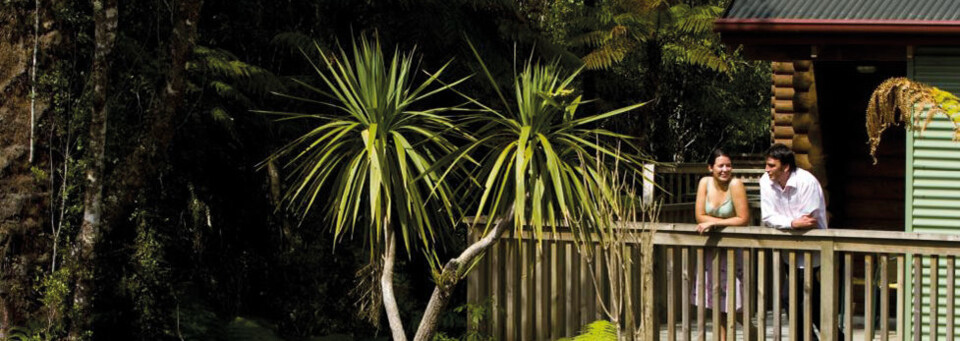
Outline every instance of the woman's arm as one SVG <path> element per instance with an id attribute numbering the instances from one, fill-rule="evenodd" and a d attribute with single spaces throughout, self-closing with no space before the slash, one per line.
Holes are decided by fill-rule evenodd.
<path id="1" fill-rule="evenodd" d="M 697 223 L 708 223 L 715 222 L 721 220 L 721 219 L 708 215 L 705 210 L 706 196 L 708 181 L 709 177 L 704 177 L 699 181 L 698 188 L 696 197 L 695 208 L 695 214 Z"/>
<path id="2" fill-rule="evenodd" d="M 747 202 L 745 186 L 739 179 L 733 179 L 728 190 L 731 191 L 731 195 L 735 211 L 737 215 L 733 217 L 722 219 L 714 218 L 710 221 L 698 221 L 698 231 L 701 233 L 707 231 L 717 226 L 745 226 L 749 221 L 749 207 Z"/>

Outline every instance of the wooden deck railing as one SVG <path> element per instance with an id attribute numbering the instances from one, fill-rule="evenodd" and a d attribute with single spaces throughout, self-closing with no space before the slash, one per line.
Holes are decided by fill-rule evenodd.
<path id="1" fill-rule="evenodd" d="M 808 341 L 815 332 L 811 324 L 798 325 L 799 314 L 812 321 L 812 300 L 820 300 L 820 340 L 840 340 L 838 331 L 842 331 L 846 340 L 903 340 L 909 337 L 914 340 L 954 339 L 955 288 L 955 259 L 960 253 L 960 236 L 950 235 L 833 229 L 829 230 L 783 231 L 760 227 L 730 227 L 700 236 L 692 224 L 658 224 L 653 235 L 652 290 L 632 290 L 633 305 L 622 317 L 628 334 L 641 326 L 644 313 L 657 323 L 637 339 L 694 340 L 712 340 L 719 333 L 718 313 L 707 314 L 702 304 L 692 304 L 690 297 L 708 261 L 717 269 L 724 266 L 733 274 L 737 257 L 742 262 L 743 302 L 739 322 L 728 318 L 728 340 L 795 340 L 802 333 Z M 487 303 L 489 308 L 480 331 L 499 340 L 546 340 L 575 335 L 590 321 L 607 318 L 598 307 L 612 296 L 602 279 L 595 283 L 590 273 L 609 274 L 602 262 L 591 262 L 581 256 L 569 232 L 547 233 L 538 248 L 531 234 L 520 237 L 505 236 L 473 271 L 468 280 L 468 301 L 477 304 Z M 643 258 L 637 241 L 629 241 L 633 260 L 624 264 L 621 270 L 637 279 L 629 285 L 636 287 L 645 282 L 640 267 Z M 705 290 L 712 290 L 713 306 L 734 307 L 734 295 L 727 295 L 728 302 L 719 302 L 719 284 L 711 288 L 700 287 L 697 297 L 705 297 Z M 819 277 L 815 276 L 811 267 L 800 268 L 797 263 L 802 259 L 808 264 L 816 257 L 820 258 Z M 808 303 L 804 312 L 787 312 L 786 306 L 794 306 L 801 301 Z M 820 281 L 821 295 L 816 298 L 811 291 L 814 281 Z M 725 265 L 709 254 L 728 255 Z M 794 280 L 801 272 L 805 274 L 803 284 Z M 730 276 L 727 287 L 733 288 L 735 278 Z M 712 273 L 713 283 L 718 283 L 717 271 Z"/>
<path id="2" fill-rule="evenodd" d="M 687 163 L 685 164 L 662 165 L 655 168 L 655 180 L 659 188 L 656 192 L 656 199 L 660 201 L 662 206 L 660 214 L 660 221 L 676 223 L 695 223 L 694 207 L 697 189 L 700 179 L 705 176 L 709 176 L 706 166 L 700 163 L 693 164 Z M 756 218 L 754 223 L 759 223 L 759 178 L 764 174 L 763 163 L 740 161 L 743 167 L 735 169 L 734 175 L 742 180 L 746 186 L 748 199 L 751 209 L 751 217 Z"/>

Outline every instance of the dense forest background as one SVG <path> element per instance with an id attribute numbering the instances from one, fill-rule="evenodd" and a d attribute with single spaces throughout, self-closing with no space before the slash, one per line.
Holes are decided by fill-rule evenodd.
<path id="1" fill-rule="evenodd" d="M 288 186 L 283 165 L 262 162 L 273 152 L 310 127 L 307 122 L 280 122 L 251 110 L 299 110 L 303 104 L 274 94 L 304 94 L 297 82 L 318 82 L 308 58 L 317 60 L 362 35 L 377 37 L 386 50 L 418 51 L 422 70 L 435 70 L 450 60 L 450 81 L 479 72 L 467 40 L 473 43 L 495 76 L 508 81 L 519 61 L 529 58 L 554 61 L 571 70 L 587 66 L 577 85 L 590 101 L 585 110 L 596 111 L 649 101 L 647 106 L 597 125 L 635 137 L 640 147 L 661 162 L 700 161 L 715 146 L 733 153 L 760 152 L 769 142 L 769 65 L 742 60 L 737 51 L 723 47 L 709 25 L 727 1 L 529 0 L 398 0 L 376 1 L 332 0 L 145 0 L 132 2 L 8 0 L 0 3 L 0 220 L 0 335 L 40 339 L 160 340 L 319 339 L 385 339 L 390 333 L 358 315 L 357 277 L 367 260 L 360 235 L 336 245 L 320 212 L 299 220 L 285 209 L 280 193 Z M 399 259 L 396 289 L 402 313 L 413 331 L 433 285 L 422 257 L 405 255 Z M 439 331 L 452 338 L 466 333 L 466 309 L 448 309 Z M 495 96 L 483 82 L 470 79 L 456 88 L 481 100 Z M 463 231 L 440 251 L 450 253 L 462 249 Z M 453 308 L 463 305 L 463 294 L 454 299 Z"/>

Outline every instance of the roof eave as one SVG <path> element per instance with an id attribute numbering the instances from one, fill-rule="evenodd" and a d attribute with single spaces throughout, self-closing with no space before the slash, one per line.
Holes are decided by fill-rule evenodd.
<path id="1" fill-rule="evenodd" d="M 960 21 L 893 20 L 852 20 L 818 19 L 752 19 L 722 18 L 715 21 L 714 28 L 715 32 L 726 33 L 740 32 L 747 33 L 801 33 L 824 34 L 849 34 L 853 33 L 872 34 L 911 34 L 936 35 L 951 35 L 960 34 Z"/>

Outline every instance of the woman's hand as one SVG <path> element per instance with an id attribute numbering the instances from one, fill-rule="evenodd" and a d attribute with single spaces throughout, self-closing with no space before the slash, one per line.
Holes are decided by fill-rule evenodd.
<path id="1" fill-rule="evenodd" d="M 715 225 L 715 223 L 713 222 L 704 222 L 697 225 L 697 230 L 701 235 L 705 232 L 709 232 Z"/>

